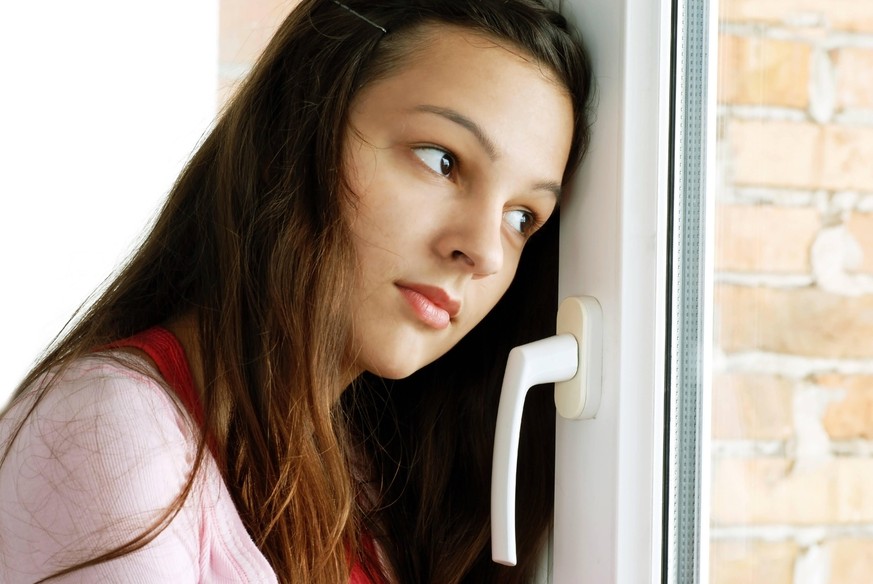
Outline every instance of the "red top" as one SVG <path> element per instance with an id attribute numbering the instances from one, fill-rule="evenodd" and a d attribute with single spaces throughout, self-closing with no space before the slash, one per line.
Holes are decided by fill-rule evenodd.
<path id="1" fill-rule="evenodd" d="M 168 330 L 158 325 L 130 337 L 111 344 L 108 348 L 135 348 L 144 352 L 155 364 L 160 374 L 169 387 L 173 389 L 189 413 L 200 427 L 203 423 L 203 411 L 184 350 L 176 337 Z"/>
<path id="2" fill-rule="evenodd" d="M 134 348 L 143 351 L 155 364 L 159 373 L 168 385 L 174 390 L 184 406 L 198 425 L 203 426 L 203 410 L 183 347 L 170 331 L 160 326 L 155 326 L 130 337 L 111 344 L 108 348 Z M 381 577 L 374 580 L 369 577 L 360 564 L 356 563 L 352 567 L 349 584 L 382 584 Z M 371 557 L 375 556 L 375 547 L 372 538 L 364 535 L 363 547 Z"/>

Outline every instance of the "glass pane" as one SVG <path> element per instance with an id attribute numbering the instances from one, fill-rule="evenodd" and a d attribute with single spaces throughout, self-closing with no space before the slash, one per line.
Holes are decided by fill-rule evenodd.
<path id="1" fill-rule="evenodd" d="M 760 582 L 770 584 L 849 584 L 873 581 L 873 298 L 873 2 L 821 0 L 720 0 L 714 328 L 711 440 L 710 581 L 715 584 Z"/>
<path id="2" fill-rule="evenodd" d="M 665 584 L 687 584 L 699 582 L 705 569 L 706 545 L 706 521 L 704 497 L 705 460 L 708 455 L 706 395 L 709 305 L 711 297 L 707 245 L 707 217 L 710 213 L 713 177 L 708 173 L 713 141 L 711 123 L 712 103 L 710 49 L 715 37 L 710 18 L 713 2 L 696 0 L 673 1 L 673 81 L 671 105 L 671 164 L 669 218 L 669 300 L 667 320 L 670 324 L 668 365 L 666 440 L 667 445 L 664 493 L 664 548 L 662 580 Z"/>

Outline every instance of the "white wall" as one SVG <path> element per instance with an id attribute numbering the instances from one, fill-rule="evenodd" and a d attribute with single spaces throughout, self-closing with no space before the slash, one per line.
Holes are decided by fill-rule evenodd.
<path id="1" fill-rule="evenodd" d="M 19 0 L 0 3 L 0 406 L 4 404 L 16 384 L 77 307 L 97 288 L 129 251 L 160 204 L 182 166 L 215 114 L 218 58 L 218 0 L 153 0 L 146 2 L 107 0 L 51 0 L 36 2 Z"/>

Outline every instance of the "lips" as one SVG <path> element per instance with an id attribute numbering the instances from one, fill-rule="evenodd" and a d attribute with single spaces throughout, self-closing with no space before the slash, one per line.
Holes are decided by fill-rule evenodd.
<path id="1" fill-rule="evenodd" d="M 441 288 L 422 284 L 397 283 L 396 285 L 404 298 L 422 323 L 436 329 L 444 329 L 448 327 L 451 320 L 460 312 L 460 302 L 450 297 L 448 293 Z"/>

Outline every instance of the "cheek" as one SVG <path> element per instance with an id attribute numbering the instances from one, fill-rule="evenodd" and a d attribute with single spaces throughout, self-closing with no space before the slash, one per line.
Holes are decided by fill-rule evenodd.
<path id="1" fill-rule="evenodd" d="M 358 192 L 367 188 L 374 178 L 377 165 L 376 149 L 353 133 L 347 137 L 343 150 L 344 169 L 348 184 L 352 187 L 353 191 Z"/>
<path id="2" fill-rule="evenodd" d="M 409 231 L 419 231 L 422 224 L 428 217 L 428 200 L 422 190 L 390 165 L 390 160 L 380 160 L 378 168 L 366 169 L 350 182 L 352 189 L 351 197 L 354 203 L 349 216 L 351 228 L 360 234 L 369 235 L 378 240 L 380 238 L 402 236 Z"/>

